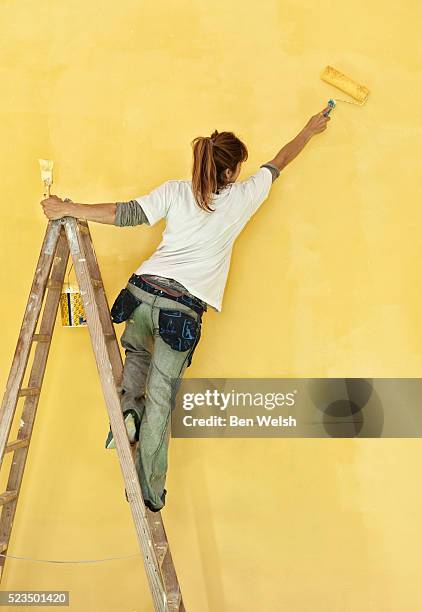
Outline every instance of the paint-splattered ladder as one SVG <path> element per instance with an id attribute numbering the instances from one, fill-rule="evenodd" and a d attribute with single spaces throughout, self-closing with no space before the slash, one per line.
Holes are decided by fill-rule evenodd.
<path id="1" fill-rule="evenodd" d="M 17 504 L 54 327 L 68 259 L 71 254 L 87 318 L 87 322 L 113 434 L 138 539 L 156 611 L 161 612 L 185 612 L 184 604 L 160 512 L 155 514 L 145 507 L 133 458 L 134 450 L 130 445 L 123 419 L 117 387 L 121 381 L 123 364 L 87 222 L 70 217 L 53 221 L 49 221 L 26 308 L 0 412 L 0 469 L 7 453 L 13 453 L 6 489 L 0 496 L 0 580 L 3 572 L 12 526 Z M 25 398 L 16 440 L 8 441 L 18 402 L 20 396 Z M 34 356 L 26 387 L 23 383 L 33 342 L 35 345 Z M 40 326 L 35 332 L 41 313 Z"/>

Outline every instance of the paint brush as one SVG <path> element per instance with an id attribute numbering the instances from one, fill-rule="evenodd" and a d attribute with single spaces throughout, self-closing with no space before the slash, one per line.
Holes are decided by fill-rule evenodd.
<path id="1" fill-rule="evenodd" d="M 40 168 L 41 172 L 41 178 L 44 184 L 44 198 L 50 197 L 50 187 L 53 182 L 53 171 L 52 173 L 53 165 L 53 160 L 39 159 Z"/>

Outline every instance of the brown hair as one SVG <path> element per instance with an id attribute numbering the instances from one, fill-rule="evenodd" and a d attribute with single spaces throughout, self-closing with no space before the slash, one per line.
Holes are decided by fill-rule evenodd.
<path id="1" fill-rule="evenodd" d="M 199 207 L 208 212 L 214 211 L 209 205 L 213 194 L 228 183 L 223 171 L 228 168 L 234 172 L 239 162 L 247 161 L 248 155 L 247 147 L 231 132 L 219 132 L 215 130 L 210 137 L 197 137 L 192 141 L 193 151 L 192 188 L 195 199 Z"/>

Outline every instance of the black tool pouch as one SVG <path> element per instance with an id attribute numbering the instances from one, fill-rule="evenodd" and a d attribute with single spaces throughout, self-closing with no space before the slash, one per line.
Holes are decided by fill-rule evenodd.
<path id="1" fill-rule="evenodd" d="M 143 301 L 139 299 L 132 293 L 126 288 L 125 288 L 120 291 L 111 309 L 111 317 L 114 323 L 119 323 L 123 322 L 128 319 L 137 306 L 139 306 Z"/>
<path id="2" fill-rule="evenodd" d="M 159 334 L 163 340 L 175 350 L 184 351 L 190 350 L 187 363 L 188 368 L 191 363 L 193 354 L 201 336 L 201 332 L 202 314 L 196 319 L 186 312 L 175 309 L 160 308 L 159 317 Z"/>

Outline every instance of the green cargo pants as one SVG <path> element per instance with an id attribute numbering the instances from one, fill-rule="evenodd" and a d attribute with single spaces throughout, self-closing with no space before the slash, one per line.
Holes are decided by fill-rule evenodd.
<path id="1" fill-rule="evenodd" d="M 128 282 L 126 286 L 142 303 L 136 307 L 127 321 L 120 341 L 125 351 L 125 357 L 120 396 L 122 411 L 135 410 L 140 420 L 139 438 L 135 458 L 135 464 L 144 500 L 147 506 L 153 510 L 160 510 L 165 504 L 165 484 L 168 462 L 168 448 L 170 436 L 171 414 L 180 382 L 185 370 L 189 365 L 201 334 L 201 316 L 189 306 L 168 298 L 152 294 Z"/>

